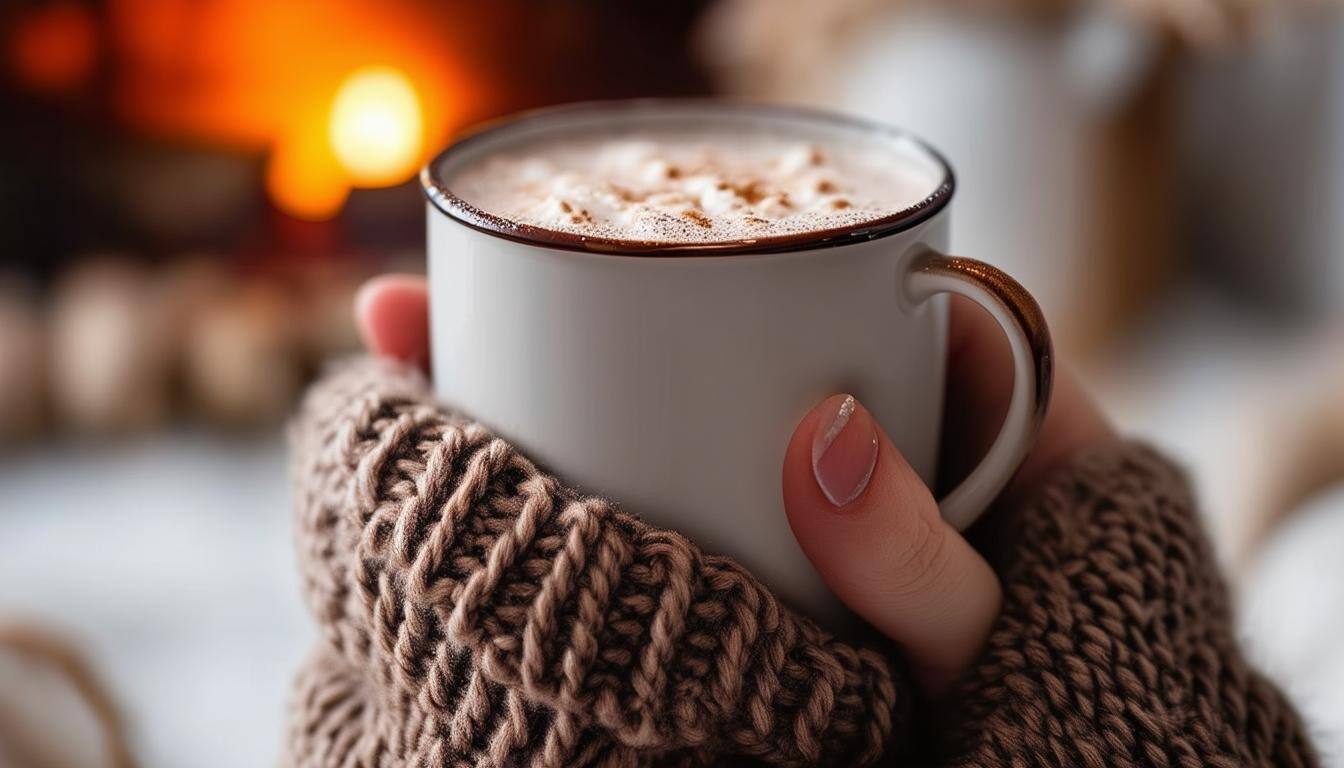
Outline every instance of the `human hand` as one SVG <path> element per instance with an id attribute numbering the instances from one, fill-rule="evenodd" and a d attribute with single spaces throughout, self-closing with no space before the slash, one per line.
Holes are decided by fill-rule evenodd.
<path id="1" fill-rule="evenodd" d="M 864 407 L 843 394 L 824 400 L 803 418 L 790 441 L 783 469 L 783 495 L 789 522 L 800 545 L 831 590 L 855 612 L 902 647 L 925 690 L 936 697 L 979 655 L 1001 606 L 1002 593 L 997 576 L 981 553 L 939 517 L 935 496 L 894 447 Z M 948 387 L 943 462 L 945 475 L 959 477 L 976 464 L 996 435 L 1011 394 L 1011 353 L 995 322 L 969 302 L 953 297 L 948 359 Z M 999 502 L 1005 509 L 1021 503 L 1067 460 L 1081 450 L 1114 440 L 1112 429 L 1066 369 L 1056 374 L 1053 397 L 1037 442 Z M 361 288 L 354 310 L 361 335 L 371 352 L 426 366 L 429 358 L 427 286 L 422 278 L 395 275 L 376 278 Z"/>

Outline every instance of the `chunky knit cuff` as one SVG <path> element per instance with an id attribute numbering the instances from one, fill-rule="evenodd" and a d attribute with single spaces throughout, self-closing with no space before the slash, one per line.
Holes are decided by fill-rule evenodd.
<path id="1" fill-rule="evenodd" d="M 687 540 L 569 490 L 484 428 L 436 406 L 423 376 L 390 363 L 362 360 L 340 370 L 311 390 L 293 427 L 296 534 L 305 593 L 322 638 L 298 678 L 284 762 L 292 766 L 518 766 L 867 765 L 915 750 L 941 764 L 989 766 L 1080 765 L 1313 765 L 1298 719 L 1274 689 L 1244 665 L 1233 641 L 1227 600 L 1182 477 L 1156 454 L 1137 446 L 1118 446 L 1081 458 L 1019 514 L 1001 573 L 1006 601 L 986 651 L 933 731 L 945 737 L 936 741 L 910 728 L 911 691 L 885 647 L 846 645 L 788 610 L 736 562 L 704 554 Z"/>
<path id="2" fill-rule="evenodd" d="M 297 766 L 571 766 L 702 765 L 730 755 L 779 766 L 872 764 L 887 751 L 906 714 L 906 692 L 884 654 L 840 642 L 783 607 L 757 580 L 732 560 L 707 555 L 676 533 L 653 528 L 599 500 L 576 495 L 480 426 L 437 408 L 422 377 L 392 364 L 362 360 L 312 389 L 293 428 L 297 540 L 306 595 L 324 638 L 300 676 L 288 743 L 288 762 Z"/>
<path id="3" fill-rule="evenodd" d="M 1276 689 L 1246 665 L 1235 643 L 1228 595 L 1201 527 L 1186 478 L 1162 457 L 1144 446 L 1117 445 L 1082 456 L 1050 483 L 1020 515 L 1001 577 L 1005 593 L 1003 609 L 981 661 L 966 675 L 944 736 L 942 764 L 985 766 L 1312 766 L 1316 762 L 1296 713 Z"/>

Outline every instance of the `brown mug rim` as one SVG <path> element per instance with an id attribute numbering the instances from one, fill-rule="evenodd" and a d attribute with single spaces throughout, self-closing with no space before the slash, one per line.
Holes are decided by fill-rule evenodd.
<path id="1" fill-rule="evenodd" d="M 904 129 L 829 110 L 711 98 L 652 98 L 577 102 L 529 110 L 484 122 L 471 128 L 434 157 L 421 169 L 420 180 L 425 197 L 442 213 L 475 230 L 510 241 L 556 249 L 622 256 L 726 256 L 800 251 L 843 246 L 873 240 L 905 232 L 932 218 L 948 205 L 956 188 L 955 173 L 944 155 L 922 138 Z M 436 171 L 454 155 L 511 127 L 567 114 L 590 112 L 630 112 L 662 107 L 711 107 L 820 122 L 838 128 L 856 129 L 891 138 L 911 141 L 932 158 L 942 170 L 942 179 L 931 193 L 913 205 L 883 217 L 842 227 L 760 238 L 686 243 L 595 237 L 516 222 L 479 209 L 453 193 Z"/>

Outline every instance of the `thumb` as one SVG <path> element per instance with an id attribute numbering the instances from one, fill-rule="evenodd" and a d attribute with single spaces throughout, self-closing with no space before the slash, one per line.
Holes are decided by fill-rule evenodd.
<path id="1" fill-rule="evenodd" d="M 980 654 L 1001 605 L 1001 589 L 992 569 L 961 535 L 942 520 L 932 494 L 862 405 L 848 395 L 836 395 L 822 402 L 803 419 L 793 435 L 784 461 L 783 490 L 788 518 L 796 539 L 829 588 L 851 609 L 902 647 L 927 693 L 938 695 Z"/>
<path id="2" fill-rule="evenodd" d="M 424 277 L 395 274 L 375 277 L 364 284 L 356 294 L 354 308 L 356 325 L 369 351 L 379 356 L 388 357 L 415 364 L 424 369 L 428 368 L 429 354 L 429 307 L 427 283 Z"/>

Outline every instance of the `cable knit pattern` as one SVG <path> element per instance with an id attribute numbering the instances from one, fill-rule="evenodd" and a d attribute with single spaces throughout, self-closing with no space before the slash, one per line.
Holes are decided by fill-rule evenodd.
<path id="1" fill-rule="evenodd" d="M 1182 478 L 1154 453 L 1129 445 L 1084 457 L 1023 512 L 1002 575 L 1006 601 L 986 651 L 932 730 L 910 728 L 909 687 L 884 648 L 846 645 L 786 609 L 733 561 L 703 554 L 685 539 L 571 491 L 479 425 L 436 407 L 422 376 L 389 363 L 359 360 L 312 389 L 293 428 L 296 529 L 305 593 L 322 638 L 298 678 L 284 762 L 293 767 L 528 766 L 868 765 L 913 754 L 935 764 L 974 766 L 1310 766 L 1316 763 L 1293 709 L 1241 659 L 1233 640 L 1227 600 Z"/>
<path id="2" fill-rule="evenodd" d="M 749 757 L 769 765 L 870 765 L 886 752 L 906 705 L 885 655 L 842 643 L 781 606 L 753 577 L 732 560 L 705 555 L 680 535 L 651 527 L 597 499 L 574 494 L 482 427 L 435 408 L 422 377 L 390 364 L 365 361 L 314 387 L 294 428 L 297 537 L 305 590 L 325 640 L 300 676 L 289 761 L 300 766 L 572 766 L 699 765 L 726 754 Z"/>

